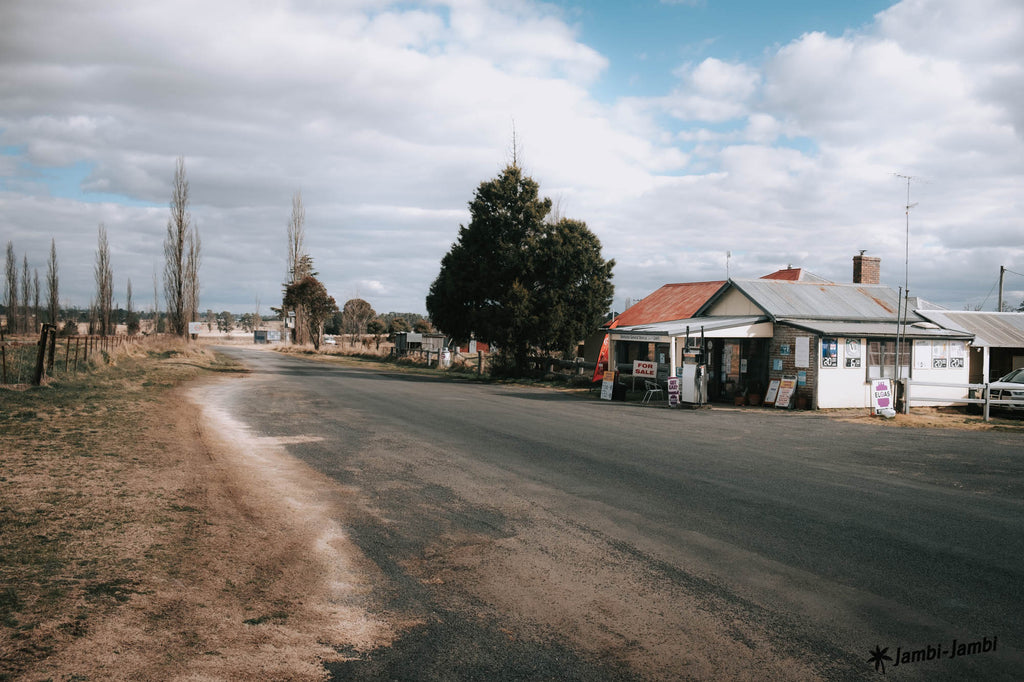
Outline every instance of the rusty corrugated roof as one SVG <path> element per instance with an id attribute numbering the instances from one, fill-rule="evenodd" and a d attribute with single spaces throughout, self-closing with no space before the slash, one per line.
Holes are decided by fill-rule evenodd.
<path id="1" fill-rule="evenodd" d="M 693 317 L 697 310 L 725 285 L 726 281 L 708 281 L 703 282 L 666 284 L 620 314 L 611 324 L 617 327 L 637 325 L 685 319 Z"/>

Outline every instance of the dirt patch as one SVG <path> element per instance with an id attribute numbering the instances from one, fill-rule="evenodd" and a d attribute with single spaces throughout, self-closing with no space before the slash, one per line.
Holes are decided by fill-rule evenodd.
<path id="1" fill-rule="evenodd" d="M 281 444 L 251 439 L 237 425 L 201 411 L 187 382 L 215 371 L 239 371 L 207 351 L 139 349 L 118 358 L 100 373 L 34 391 L 0 393 L 0 680 L 239 679 L 316 680 L 325 678 L 324 660 L 338 660 L 389 641 L 391 632 L 363 608 L 369 591 L 362 562 L 341 528 L 333 523 L 331 487 L 287 457 Z"/>
<path id="2" fill-rule="evenodd" d="M 823 411 L 826 415 L 841 421 L 857 423 L 868 423 L 891 427 L 928 428 L 936 428 L 985 431 L 990 430 L 1018 430 L 1024 433 L 1024 419 L 992 415 L 989 422 L 985 422 L 981 415 L 969 414 L 964 409 L 956 407 L 927 407 L 923 408 L 912 408 L 909 414 L 900 413 L 891 419 L 872 415 L 863 410 L 833 410 Z"/>

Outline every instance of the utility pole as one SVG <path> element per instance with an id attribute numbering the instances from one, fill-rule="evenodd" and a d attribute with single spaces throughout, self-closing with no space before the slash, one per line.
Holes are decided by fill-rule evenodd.
<path id="1" fill-rule="evenodd" d="M 997 308 L 998 312 L 1003 312 L 1004 279 L 1006 268 L 1001 265 L 999 279 Z"/>

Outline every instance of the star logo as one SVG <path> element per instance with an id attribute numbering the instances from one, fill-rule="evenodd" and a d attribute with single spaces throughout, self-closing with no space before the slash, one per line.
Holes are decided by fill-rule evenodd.
<path id="1" fill-rule="evenodd" d="M 891 657 L 887 655 L 888 647 L 884 648 L 884 649 L 877 645 L 871 653 L 871 658 L 867 659 L 869 663 L 874 663 L 877 672 L 881 667 L 881 673 L 885 674 L 885 668 L 884 661 L 892 661 Z"/>

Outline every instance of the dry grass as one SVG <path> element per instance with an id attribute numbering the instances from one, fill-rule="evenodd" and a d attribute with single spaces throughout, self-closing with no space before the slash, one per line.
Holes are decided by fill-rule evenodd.
<path id="1" fill-rule="evenodd" d="M 325 564 L 311 547 L 319 538 L 303 535 L 301 525 L 309 522 L 277 511 L 281 501 L 261 489 L 267 482 L 245 471 L 206 433 L 199 406 L 188 400 L 184 385 L 198 377 L 242 370 L 222 357 L 195 345 L 157 347 L 142 345 L 110 358 L 110 364 L 92 373 L 27 391 L 0 391 L 0 680 L 239 679 L 321 679 L 325 673 L 320 661 L 334 650 L 318 641 L 327 628 L 320 608 L 325 600 L 320 577 Z"/>
<path id="2" fill-rule="evenodd" d="M 913 407 L 907 415 L 900 413 L 890 420 L 869 414 L 866 410 L 843 410 L 825 411 L 832 417 L 842 421 L 879 424 L 877 425 L 897 428 L 935 428 L 986 431 L 987 430 L 1007 430 L 1024 432 L 1024 419 L 1017 417 L 992 414 L 989 422 L 985 422 L 980 414 L 971 414 L 961 407 Z"/>

